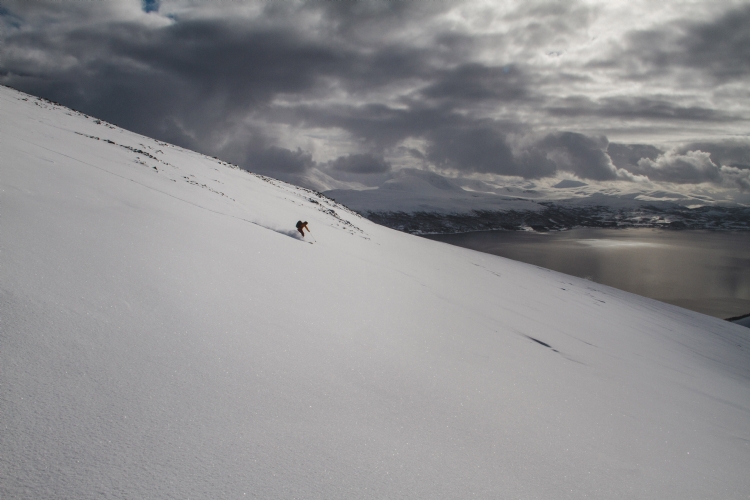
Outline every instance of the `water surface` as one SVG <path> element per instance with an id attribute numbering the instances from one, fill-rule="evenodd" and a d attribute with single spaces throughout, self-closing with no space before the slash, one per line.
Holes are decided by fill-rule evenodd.
<path id="1" fill-rule="evenodd" d="M 548 268 L 721 318 L 737 316 L 750 312 L 750 232 L 672 231 L 653 229 L 609 229 L 583 228 L 566 231 L 545 233 L 502 231 L 475 232 L 449 235 L 429 235 L 428 238 Z"/>

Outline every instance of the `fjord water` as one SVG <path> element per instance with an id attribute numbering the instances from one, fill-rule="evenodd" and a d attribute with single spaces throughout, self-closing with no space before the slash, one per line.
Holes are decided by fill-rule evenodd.
<path id="1" fill-rule="evenodd" d="M 641 228 L 619 229 L 582 228 L 567 231 L 543 233 L 502 231 L 492 231 L 426 236 L 431 239 L 540 266 L 583 278 L 713 316 L 724 318 L 750 313 L 750 232 L 673 231 Z"/>

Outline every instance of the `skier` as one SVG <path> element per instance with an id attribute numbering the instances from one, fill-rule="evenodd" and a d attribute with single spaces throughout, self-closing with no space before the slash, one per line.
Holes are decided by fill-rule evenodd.
<path id="1" fill-rule="evenodd" d="M 302 237 L 304 237 L 304 229 L 307 229 L 308 233 L 310 230 L 307 226 L 308 222 L 307 221 L 303 222 L 302 221 L 298 221 L 296 225 L 297 230 L 301 233 Z"/>

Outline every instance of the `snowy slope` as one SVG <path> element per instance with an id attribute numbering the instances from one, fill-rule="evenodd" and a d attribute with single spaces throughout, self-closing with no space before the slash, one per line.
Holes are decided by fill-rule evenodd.
<path id="1" fill-rule="evenodd" d="M 252 175 L 196 153 L 165 145 L 5 88 L 0 92 L 0 498 L 621 498 L 747 498 L 750 485 L 750 339 L 744 327 L 547 270 L 422 239 L 378 226 L 305 190 Z M 317 242 L 311 245 L 294 236 L 294 222 L 306 219 Z"/>

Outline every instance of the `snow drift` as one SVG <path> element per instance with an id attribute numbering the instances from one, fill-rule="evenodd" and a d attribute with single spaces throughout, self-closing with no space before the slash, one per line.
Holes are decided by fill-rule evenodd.
<path id="1" fill-rule="evenodd" d="M 547 270 L 414 237 L 373 224 L 312 191 L 244 172 L 220 161 L 156 141 L 7 88 L 0 92 L 0 498 L 41 498 L 746 498 L 750 485 L 750 361 L 747 328 Z M 292 236 L 297 219 L 309 221 L 315 245 Z"/>

